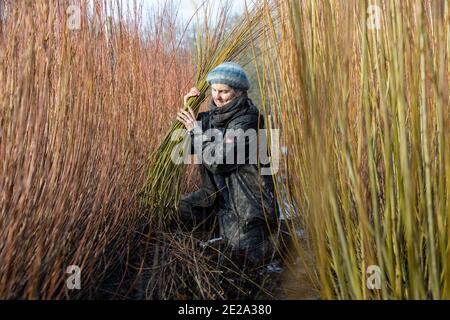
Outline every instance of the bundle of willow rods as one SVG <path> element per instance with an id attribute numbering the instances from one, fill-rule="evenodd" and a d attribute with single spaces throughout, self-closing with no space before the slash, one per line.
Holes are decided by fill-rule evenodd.
<path id="1" fill-rule="evenodd" d="M 185 111 L 189 106 L 196 114 L 205 98 L 209 85 L 206 81 L 207 74 L 217 66 L 224 62 L 237 59 L 242 52 L 249 48 L 251 43 L 259 38 L 263 32 L 264 25 L 262 21 L 265 10 L 272 10 L 274 5 L 266 3 L 254 8 L 229 32 L 224 32 L 226 17 L 226 10 L 222 9 L 217 27 L 211 33 L 207 24 L 197 30 L 197 62 L 196 85 L 201 94 L 197 97 L 190 99 L 185 107 Z M 172 134 L 177 130 L 185 127 L 177 120 L 171 127 L 159 147 L 150 155 L 146 180 L 143 188 L 141 201 L 145 209 L 149 212 L 152 218 L 156 213 L 159 225 L 165 225 L 177 216 L 181 185 L 181 179 L 185 170 L 185 166 L 176 164 L 172 161 L 171 154 L 180 141 L 173 141 Z"/>

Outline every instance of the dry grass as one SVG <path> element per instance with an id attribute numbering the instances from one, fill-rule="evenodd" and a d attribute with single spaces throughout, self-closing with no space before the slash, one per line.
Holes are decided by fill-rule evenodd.
<path id="1" fill-rule="evenodd" d="M 284 213 L 289 209 L 292 216 L 286 217 L 293 242 L 285 260 L 294 261 L 286 274 L 284 288 L 285 296 L 299 298 L 320 296 L 331 299 L 450 298 L 450 206 L 450 117 L 450 29 L 448 1 L 258 1 L 257 11 L 248 11 L 244 21 L 230 33 L 225 32 L 226 17 L 219 12 L 217 26 L 198 25 L 196 71 L 186 44 L 180 41 L 181 30 L 170 1 L 155 10 L 145 31 L 141 29 L 139 12 L 127 14 L 120 8 L 119 18 L 106 23 L 106 1 L 96 1 L 92 11 L 81 1 L 81 29 L 70 30 L 66 3 L 50 4 L 46 1 L 0 1 L 0 9 L 0 297 L 57 299 L 103 297 L 114 298 L 220 299 L 250 297 L 272 297 L 269 285 L 253 270 L 239 270 L 238 264 L 214 250 L 202 250 L 198 245 L 208 234 L 196 234 L 169 222 L 181 192 L 192 190 L 197 182 L 193 168 L 188 168 L 187 183 L 180 183 L 185 167 L 175 167 L 165 158 L 174 145 L 166 140 L 181 125 L 173 121 L 186 90 L 195 83 L 206 94 L 205 74 L 215 66 L 250 49 L 255 53 L 262 107 L 270 117 L 271 127 L 281 128 L 281 141 L 288 149 L 275 180 Z M 77 264 L 82 269 L 82 290 L 69 291 L 66 287 L 66 267 Z M 369 290 L 366 284 L 368 265 L 381 267 L 381 290 Z M 367 8 L 372 3 L 381 8 L 381 30 L 367 28 Z M 205 96 L 189 101 L 197 112 Z M 139 205 L 139 194 L 144 184 L 145 211 Z M 149 224 L 155 216 L 158 224 Z"/>
<path id="2" fill-rule="evenodd" d="M 144 230 L 150 218 L 139 210 L 136 202 L 138 190 L 142 184 L 147 152 L 157 146 L 162 132 L 166 131 L 192 76 L 189 53 L 179 45 L 174 22 L 176 18 L 169 6 L 162 7 L 152 18 L 146 33 L 138 32 L 139 16 L 133 16 L 127 23 L 123 14 L 120 20 L 108 25 L 101 23 L 94 29 L 94 21 L 106 21 L 105 1 L 96 1 L 93 13 L 88 12 L 85 1 L 81 2 L 81 30 L 69 30 L 65 3 L 51 4 L 47 1 L 1 1 L 3 16 L 0 26 L 0 156 L 2 163 L 0 170 L 0 294 L 1 298 L 59 298 L 96 296 L 92 289 L 98 286 L 119 261 L 125 263 L 129 254 L 137 245 L 137 232 Z M 78 265 L 82 271 L 82 290 L 66 291 L 65 281 L 69 275 L 64 272 L 69 265 Z"/>
<path id="3" fill-rule="evenodd" d="M 0 174 L 0 298 L 49 299 L 103 298 L 108 299 L 216 299 L 249 297 L 248 288 L 253 296 L 265 291 L 260 282 L 216 250 L 199 248 L 199 241 L 207 239 L 208 233 L 192 233 L 176 226 L 168 232 L 151 223 L 154 212 L 143 211 L 138 200 L 145 177 L 148 157 L 160 144 L 173 121 L 187 89 L 193 85 L 194 71 L 193 59 L 186 43 L 180 40 L 184 29 L 178 25 L 175 8 L 169 0 L 154 9 L 144 29 L 140 12 L 127 13 L 126 8 L 113 5 L 108 1 L 96 1 L 93 9 L 88 8 L 85 1 L 80 1 L 81 24 L 79 29 L 72 30 L 66 3 L 51 4 L 41 1 L 1 1 L 0 42 Z M 81 290 L 68 290 L 65 283 L 69 276 L 66 271 L 69 264 L 81 267 Z M 188 167 L 186 181 L 177 192 L 193 190 L 199 182 L 194 167 Z M 108 19 L 107 5 L 115 7 L 114 19 Z M 236 47 L 229 55 L 237 54 L 240 50 Z M 210 60 L 215 65 L 220 60 Z M 217 33 L 215 39 L 223 39 Z"/>
<path id="4" fill-rule="evenodd" d="M 324 298 L 359 299 L 379 298 L 436 299 L 450 297 L 449 238 L 450 144 L 449 53 L 449 10 L 447 1 L 411 1 L 393 1 L 280 1 L 281 29 L 269 27 L 264 45 L 278 43 L 270 53 L 260 58 L 264 66 L 260 76 L 264 98 L 272 112 L 275 127 L 283 128 L 282 139 L 289 151 L 282 164 L 288 169 L 284 180 L 277 180 L 278 194 L 285 192 L 289 205 L 295 209 L 290 232 L 295 239 L 299 227 L 306 231 L 306 241 L 298 239 L 295 247 Z M 381 271 L 380 290 L 368 290 L 366 270 L 371 265 L 377 265 Z M 371 16 L 366 12 L 371 4 L 380 8 L 380 29 L 369 29 L 367 22 Z M 271 12 L 266 19 L 270 22 Z"/>

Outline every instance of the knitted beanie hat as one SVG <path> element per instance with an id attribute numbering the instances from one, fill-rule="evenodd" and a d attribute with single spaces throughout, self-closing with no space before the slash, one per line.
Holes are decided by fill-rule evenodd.
<path id="1" fill-rule="evenodd" d="M 212 70 L 207 76 L 206 81 L 212 84 L 225 84 L 239 90 L 247 90 L 250 88 L 250 84 L 244 70 L 241 66 L 236 63 L 232 62 L 224 62 Z"/>

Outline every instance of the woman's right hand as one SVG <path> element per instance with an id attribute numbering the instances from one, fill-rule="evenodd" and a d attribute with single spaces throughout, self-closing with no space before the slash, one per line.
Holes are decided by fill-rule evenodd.
<path id="1" fill-rule="evenodd" d="M 193 111 L 189 106 L 188 111 L 181 109 L 180 110 L 177 114 L 177 118 L 186 128 L 189 131 L 193 130 L 197 125 L 195 115 Z"/>
<path id="2" fill-rule="evenodd" d="M 184 96 L 184 106 L 188 105 L 187 104 L 188 99 L 191 97 L 198 96 L 200 95 L 200 91 L 195 87 L 192 87 L 194 88 L 191 88 L 189 92 Z"/>

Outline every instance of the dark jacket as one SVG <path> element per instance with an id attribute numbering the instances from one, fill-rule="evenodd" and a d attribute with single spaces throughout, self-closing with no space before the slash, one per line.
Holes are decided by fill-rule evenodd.
<path id="1" fill-rule="evenodd" d="M 270 232 L 277 224 L 278 217 L 273 185 L 272 176 L 259 174 L 258 163 L 252 162 L 249 156 L 249 148 L 256 136 L 246 139 L 245 146 L 246 154 L 244 163 L 237 163 L 238 138 L 234 138 L 234 145 L 223 140 L 207 139 L 202 142 L 198 135 L 212 129 L 219 129 L 223 138 L 231 130 L 241 129 L 245 131 L 252 128 L 257 133 L 259 129 L 264 128 L 264 120 L 263 116 L 246 95 L 234 99 L 220 109 L 211 104 L 209 112 L 198 113 L 197 121 L 201 121 L 202 131 L 191 132 L 192 148 L 195 140 L 201 144 L 202 155 L 209 154 L 215 155 L 219 154 L 222 161 L 211 162 L 204 158 L 201 166 L 202 187 L 195 192 L 182 196 L 180 206 L 181 210 L 194 217 L 199 214 L 205 213 L 205 209 L 218 217 L 221 236 L 232 251 L 244 253 L 254 264 L 259 264 L 264 257 L 271 253 L 271 248 L 267 238 Z M 235 163 L 226 163 L 226 158 L 233 151 Z"/>

